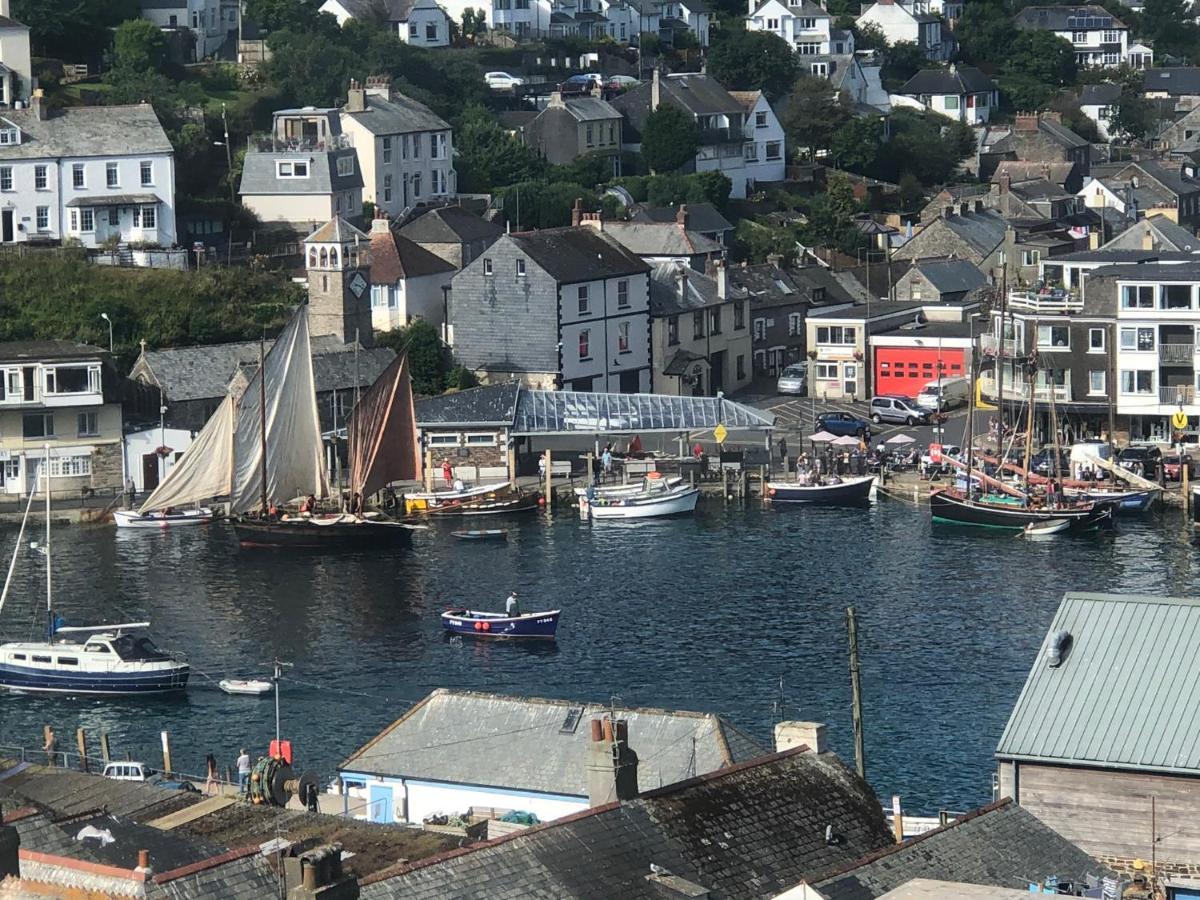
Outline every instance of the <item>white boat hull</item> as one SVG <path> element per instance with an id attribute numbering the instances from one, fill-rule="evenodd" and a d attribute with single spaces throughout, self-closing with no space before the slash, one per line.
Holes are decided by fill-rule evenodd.
<path id="1" fill-rule="evenodd" d="M 224 679 L 218 682 L 219 688 L 227 694 L 259 696 L 270 692 L 273 686 L 270 681 L 256 680 Z"/>
<path id="2" fill-rule="evenodd" d="M 212 509 L 202 508 L 175 513 L 151 513 L 143 515 L 134 510 L 117 510 L 113 512 L 114 519 L 118 528 L 160 530 L 164 528 L 209 524 L 213 518 Z"/>
<path id="3" fill-rule="evenodd" d="M 632 496 L 612 499 L 599 503 L 589 502 L 585 497 L 581 502 L 581 508 L 585 508 L 592 520 L 631 519 L 651 518 L 693 513 L 699 496 L 699 488 L 686 488 L 681 490 L 674 490 L 663 496 L 642 497 Z"/>
<path id="4" fill-rule="evenodd" d="M 638 483 L 631 483 L 617 486 L 597 487 L 593 489 L 595 496 L 605 498 L 633 496 L 645 492 L 644 484 Z M 683 481 L 681 476 L 673 476 L 665 479 L 666 488 L 675 488 Z M 581 498 L 586 496 L 589 489 L 585 487 L 575 487 L 574 492 L 575 496 Z"/>

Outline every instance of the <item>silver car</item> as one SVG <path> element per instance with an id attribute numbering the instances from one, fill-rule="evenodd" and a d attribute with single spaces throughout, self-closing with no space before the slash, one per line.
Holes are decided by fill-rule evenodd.
<path id="1" fill-rule="evenodd" d="M 778 379 L 777 384 L 777 394 L 783 394 L 806 395 L 806 390 L 807 371 L 805 365 L 793 365 L 785 368 Z"/>

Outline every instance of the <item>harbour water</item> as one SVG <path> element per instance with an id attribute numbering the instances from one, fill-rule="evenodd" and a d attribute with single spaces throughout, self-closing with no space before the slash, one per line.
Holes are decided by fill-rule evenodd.
<path id="1" fill-rule="evenodd" d="M 782 679 L 785 717 L 828 722 L 833 749 L 854 760 L 843 609 L 851 603 L 859 609 L 868 777 L 883 797 L 899 792 L 911 812 L 967 808 L 991 800 L 992 752 L 1044 632 L 1065 590 L 1195 595 L 1198 573 L 1190 531 L 1178 515 L 1121 520 L 1115 534 L 1029 544 L 1008 534 L 930 525 L 927 510 L 892 501 L 861 509 L 766 510 L 707 501 L 692 519 L 589 525 L 568 510 L 502 523 L 511 530 L 508 543 L 459 543 L 444 522 L 417 536 L 411 552 L 329 555 L 240 550 L 226 527 L 119 533 L 110 527 L 70 526 L 55 532 L 55 604 L 69 620 L 150 618 L 159 644 L 187 652 L 196 670 L 186 700 L 99 701 L 0 696 L 0 745 L 40 747 L 42 725 L 53 725 L 65 750 L 78 727 L 109 734 L 114 753 L 160 763 L 159 730 L 171 733 L 176 769 L 199 773 L 208 751 L 229 766 L 240 747 L 263 748 L 275 729 L 272 701 L 223 695 L 214 684 L 222 676 L 268 675 L 273 657 L 293 662 L 282 691 L 284 736 L 293 739 L 301 765 L 331 778 L 338 762 L 435 687 L 450 687 L 652 706 L 716 711 L 768 746 Z M 452 603 L 501 609 L 507 591 L 517 589 L 525 609 L 563 608 L 558 646 L 540 647 L 450 641 L 441 634 L 437 613 Z M 27 637 L 43 626 L 42 557 L 24 549 L 2 624 L 5 635 Z M 14 527 L 0 533 L 7 554 L 17 533 Z"/>

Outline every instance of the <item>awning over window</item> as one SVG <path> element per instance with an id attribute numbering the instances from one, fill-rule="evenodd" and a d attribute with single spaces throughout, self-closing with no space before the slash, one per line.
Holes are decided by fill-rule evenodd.
<path id="1" fill-rule="evenodd" d="M 96 196 L 82 197 L 75 197 L 67 202 L 66 207 L 100 207 L 153 205 L 160 203 L 160 198 L 152 194 L 137 195 L 111 194 L 105 194 Z"/>

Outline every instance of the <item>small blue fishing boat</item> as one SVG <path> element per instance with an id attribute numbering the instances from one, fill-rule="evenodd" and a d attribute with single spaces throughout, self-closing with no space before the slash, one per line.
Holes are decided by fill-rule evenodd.
<path id="1" fill-rule="evenodd" d="M 533 639 L 554 640 L 561 610 L 555 610 L 530 613 L 512 617 L 503 614 L 471 610 L 464 608 L 451 608 L 442 613 L 441 617 L 444 630 L 452 634 L 478 638 L 501 639 Z"/>
<path id="2" fill-rule="evenodd" d="M 504 529 L 487 529 L 485 530 L 475 530 L 455 531 L 451 532 L 452 536 L 460 540 L 507 540 L 508 531 Z"/>
<path id="3" fill-rule="evenodd" d="M 1064 492 L 1073 499 L 1113 503 L 1118 514 L 1135 514 L 1147 511 L 1158 497 L 1161 491 L 1153 489 L 1124 491 L 1109 489 L 1073 489 L 1069 488 Z"/>

